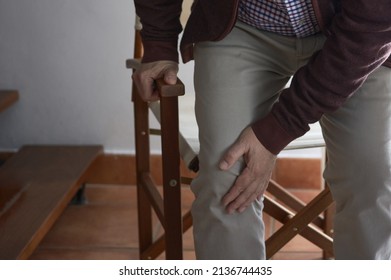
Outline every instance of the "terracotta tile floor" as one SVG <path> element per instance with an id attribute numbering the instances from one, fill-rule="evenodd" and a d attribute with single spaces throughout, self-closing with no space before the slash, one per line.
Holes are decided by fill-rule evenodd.
<path id="1" fill-rule="evenodd" d="M 87 185 L 86 190 L 87 203 L 83 205 L 70 205 L 63 214 L 32 255 L 30 259 L 73 259 L 102 260 L 138 259 L 137 221 L 136 204 L 136 190 L 135 186 Z M 275 255 L 274 259 L 321 259 L 322 253 L 320 249 L 301 237 L 296 237 L 283 248 L 279 253 Z M 184 235 L 184 259 L 195 259 L 191 229 Z M 188 210 L 193 198 L 188 188 L 183 188 L 183 208 Z M 305 201 L 314 196 L 319 191 L 306 189 L 301 191 L 294 190 Z M 279 225 L 275 220 L 265 215 L 265 222 L 268 232 L 273 232 Z M 162 230 L 157 222 L 155 228 L 157 237 Z"/>

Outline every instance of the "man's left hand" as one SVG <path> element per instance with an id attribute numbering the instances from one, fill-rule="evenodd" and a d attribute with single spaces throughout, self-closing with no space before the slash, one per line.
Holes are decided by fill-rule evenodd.
<path id="1" fill-rule="evenodd" d="M 219 165 L 221 170 L 229 170 L 242 156 L 245 162 L 245 167 L 227 194 L 223 198 L 222 202 L 228 213 L 232 214 L 234 211 L 242 212 L 254 201 L 261 198 L 267 187 L 272 174 L 276 159 L 276 156 L 267 150 L 257 138 L 250 126 L 243 131 L 238 139 L 225 154 Z"/>

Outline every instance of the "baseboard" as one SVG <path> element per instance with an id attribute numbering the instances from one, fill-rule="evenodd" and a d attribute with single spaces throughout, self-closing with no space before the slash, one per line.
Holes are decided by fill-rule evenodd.
<path id="1" fill-rule="evenodd" d="M 279 158 L 276 163 L 276 167 L 273 174 L 273 178 L 282 185 L 288 188 L 313 189 L 320 189 L 322 185 L 322 171 L 321 173 L 322 164 L 321 159 L 308 158 Z M 104 154 L 99 158 L 91 168 L 88 178 L 90 183 L 109 184 L 119 184 L 136 185 L 136 161 L 134 155 L 116 155 Z M 160 155 L 152 155 L 150 159 L 150 167 L 152 176 L 157 184 L 162 184 L 162 172 L 161 174 L 162 161 Z M 194 177 L 196 174 L 186 169 L 185 165 L 181 162 L 181 174 L 185 177 Z"/>
<path id="2" fill-rule="evenodd" d="M 320 189 L 322 185 L 322 164 L 321 159 L 307 158 L 278 158 L 273 175 L 273 179 L 286 188 L 315 189 Z M 94 184 L 132 185 L 136 185 L 136 161 L 134 155 L 103 154 L 95 161 L 88 171 L 87 182 Z M 150 167 L 153 178 L 157 184 L 162 184 L 162 175 L 161 171 L 162 161 L 160 155 L 152 155 L 150 159 Z M 181 167 L 183 176 L 188 177 L 194 177 L 195 174 L 187 170 L 182 162 Z M 0 152 L 0 160 L 6 161 L 14 153 L 8 152 Z"/>
<path id="3" fill-rule="evenodd" d="M 0 166 L 14 154 L 14 152 L 10 152 L 6 151 L 8 152 L 0 152 Z"/>
<path id="4" fill-rule="evenodd" d="M 308 189 L 319 189 L 323 186 L 322 167 L 323 169 L 322 159 L 318 158 L 279 158 L 276 163 L 276 166 L 273 175 L 273 179 L 275 179 L 278 183 L 287 188 Z"/>

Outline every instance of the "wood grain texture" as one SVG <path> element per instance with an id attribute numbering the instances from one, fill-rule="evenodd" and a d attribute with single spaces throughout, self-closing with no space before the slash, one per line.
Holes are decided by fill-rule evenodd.
<path id="1" fill-rule="evenodd" d="M 0 189 L 12 188 L 18 190 L 13 200 L 2 213 L 0 217 L 0 259 L 27 259 L 66 207 L 84 181 L 86 170 L 103 149 L 99 146 L 24 146 L 0 168 Z"/>
<path id="2" fill-rule="evenodd" d="M 18 91 L 14 90 L 0 90 L 0 112 L 4 111 L 6 109 L 16 102 L 19 98 L 19 94 Z"/>

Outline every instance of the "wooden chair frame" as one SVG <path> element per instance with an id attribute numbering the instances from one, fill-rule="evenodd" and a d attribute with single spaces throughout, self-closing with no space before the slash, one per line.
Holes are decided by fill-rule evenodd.
<path id="1" fill-rule="evenodd" d="M 192 226 L 192 221 L 190 211 L 183 216 L 181 210 L 181 184 L 185 181 L 181 180 L 180 167 L 181 156 L 179 146 L 179 136 L 178 97 L 184 94 L 184 85 L 178 78 L 178 84 L 170 86 L 165 84 L 163 80 L 158 80 L 156 84 L 160 97 L 160 129 L 162 149 L 163 183 L 163 197 L 159 192 L 151 176 L 150 157 L 150 134 L 156 134 L 156 130 L 150 129 L 149 124 L 149 108 L 148 103 L 143 101 L 139 96 L 137 88 L 133 85 L 132 94 L 134 109 L 136 150 L 137 191 L 140 259 L 156 259 L 165 249 L 166 259 L 183 259 L 182 234 Z M 333 200 L 327 185 L 310 203 L 305 204 L 295 197 L 276 182 L 272 180 L 269 184 L 264 201 L 264 212 L 282 223 L 282 227 L 266 240 L 266 253 L 268 260 L 298 233 L 324 250 L 324 258 L 333 258 L 332 225 L 331 216 Z M 152 209 L 154 210 L 164 229 L 164 233 L 158 240 L 153 240 L 152 231 Z M 142 58 L 142 49 L 140 35 L 137 30 L 134 58 Z M 135 69 L 139 60 L 127 60 L 127 68 Z M 197 171 L 197 167 L 192 166 L 193 170 Z M 185 179 L 186 183 L 190 181 Z"/>

